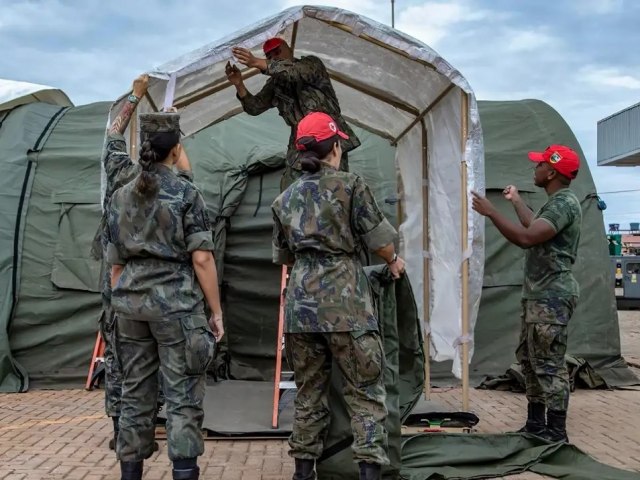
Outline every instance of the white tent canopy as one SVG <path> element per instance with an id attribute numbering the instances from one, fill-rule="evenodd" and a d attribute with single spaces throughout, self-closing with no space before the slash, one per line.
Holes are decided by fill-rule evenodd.
<path id="1" fill-rule="evenodd" d="M 428 46 L 398 31 L 353 13 L 337 8 L 307 6 L 292 8 L 153 70 L 148 94 L 138 111 L 145 112 L 172 105 L 179 108 L 183 133 L 190 135 L 241 112 L 241 106 L 224 73 L 225 62 L 233 60 L 231 47 L 242 46 L 262 57 L 261 46 L 270 37 L 278 36 L 288 41 L 297 56 L 315 55 L 322 59 L 330 73 L 346 120 L 387 138 L 396 145 L 396 163 L 400 188 L 400 250 L 407 262 L 407 268 L 427 332 L 431 334 L 431 357 L 437 361 L 454 359 L 454 374 L 465 377 L 460 360 L 468 354 L 480 298 L 483 274 L 483 222 L 469 209 L 468 190 L 484 188 L 483 143 L 475 97 L 463 76 Z M 256 70 L 244 68 L 243 75 L 248 89 L 255 93 L 262 87 L 266 78 Z M 124 96 L 114 106 L 117 112 Z"/>
<path id="2" fill-rule="evenodd" d="M 66 94 L 60 90 L 55 88 L 43 85 L 19 81 L 0 79 L 0 111 L 9 110 L 18 106 L 34 102 L 40 102 L 63 106 L 73 106 L 73 104 Z"/>

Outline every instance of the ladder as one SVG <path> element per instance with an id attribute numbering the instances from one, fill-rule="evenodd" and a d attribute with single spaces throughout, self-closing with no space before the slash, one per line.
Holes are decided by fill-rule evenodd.
<path id="1" fill-rule="evenodd" d="M 279 429 L 280 400 L 283 392 L 287 390 L 295 390 L 296 386 L 294 380 L 283 380 L 283 378 L 293 378 L 293 372 L 288 371 L 282 372 L 282 366 L 283 352 L 285 347 L 284 340 L 284 318 L 286 289 L 289 276 L 287 265 L 282 266 L 280 297 L 280 303 L 278 323 L 278 330 L 276 344 L 276 364 L 274 380 L 273 406 L 272 421 L 272 429 Z"/>
<path id="2" fill-rule="evenodd" d="M 98 367 L 102 364 L 104 364 L 104 358 L 105 344 L 104 340 L 101 335 L 100 330 L 98 331 L 92 357 L 86 382 L 85 387 L 86 390 L 92 390 L 95 383 L 100 373 L 100 369 Z"/>

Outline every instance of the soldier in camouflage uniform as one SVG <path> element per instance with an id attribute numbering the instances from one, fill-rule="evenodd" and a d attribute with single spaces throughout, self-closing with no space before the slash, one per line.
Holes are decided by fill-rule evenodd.
<path id="1" fill-rule="evenodd" d="M 361 242 L 385 260 L 396 279 L 404 270 L 404 261 L 395 254 L 394 243 L 396 231 L 380 211 L 369 189 L 359 175 L 338 170 L 341 155 L 340 140 L 349 138 L 327 114 L 317 112 L 306 116 L 298 125 L 296 141 L 297 148 L 303 151 L 299 159 L 305 174 L 286 189 L 272 204 L 274 219 L 273 250 L 274 263 L 293 266 L 286 295 L 285 308 L 285 334 L 286 350 L 293 367 L 297 389 L 293 430 L 289 442 L 291 455 L 295 460 L 294 480 L 315 480 L 315 461 L 323 451 L 323 437 L 330 418 L 327 402 L 332 360 L 338 366 L 343 376 L 344 398 L 352 416 L 353 446 L 354 460 L 360 464 L 360 478 L 370 480 L 381 478 L 381 466 L 389 463 L 386 451 L 386 434 L 383 423 L 387 413 L 383 377 L 384 354 L 367 278 L 356 252 L 357 243 Z"/>
<path id="2" fill-rule="evenodd" d="M 205 390 L 206 370 L 213 357 L 215 344 L 223 334 L 222 317 L 213 252 L 214 248 L 210 223 L 202 196 L 193 184 L 175 174 L 172 168 L 181 156 L 179 115 L 174 113 L 140 114 L 141 146 L 139 163 L 142 169 L 135 180 L 117 190 L 109 202 L 107 226 L 107 261 L 112 265 L 111 274 L 112 289 L 111 304 L 117 316 L 117 347 L 123 375 L 120 427 L 116 451 L 121 464 L 122 480 L 138 480 L 142 478 L 143 463 L 153 452 L 155 396 L 158 389 L 158 368 L 162 371 L 167 412 L 168 454 L 173 463 L 173 478 L 184 480 L 199 479 L 198 457 L 203 453 L 204 445 L 201 430 L 204 413 L 202 408 Z M 212 313 L 208 322 L 205 313 L 205 299 Z"/>
<path id="3" fill-rule="evenodd" d="M 120 401 L 122 386 L 122 374 L 115 347 L 116 337 L 116 319 L 110 305 L 111 299 L 110 271 L 111 267 L 106 261 L 106 210 L 112 195 L 117 189 L 133 180 L 140 172 L 140 166 L 133 163 L 127 152 L 127 147 L 123 134 L 127 128 L 141 98 L 146 94 L 149 79 L 147 75 L 142 75 L 134 80 L 131 94 L 109 128 L 103 161 L 103 165 L 106 176 L 106 187 L 103 202 L 103 215 L 92 246 L 92 253 L 96 260 L 102 260 L 102 297 L 103 309 L 99 323 L 101 335 L 105 343 L 104 357 L 105 377 L 105 412 L 113 420 L 114 436 L 109 442 L 109 448 L 114 451 L 119 429 Z M 191 169 L 186 153 L 182 150 L 183 154 L 176 166 L 179 175 L 191 181 L 192 177 Z M 158 411 L 164 403 L 160 377 L 157 407 Z M 158 450 L 158 444 L 154 441 L 154 449 Z"/>
<path id="4" fill-rule="evenodd" d="M 292 129 L 287 154 L 286 168 L 281 185 L 281 191 L 302 174 L 295 146 L 295 133 L 298 122 L 307 114 L 315 111 L 327 113 L 335 120 L 340 130 L 345 132 L 349 138 L 342 141 L 343 150 L 339 170 L 348 171 L 348 152 L 358 147 L 361 143 L 342 116 L 339 103 L 326 68 L 321 60 L 315 56 L 308 56 L 300 58 L 294 58 L 292 50 L 286 42 L 279 38 L 271 38 L 264 43 L 263 48 L 266 59 L 256 58 L 249 50 L 242 48 L 234 48 L 233 53 L 240 63 L 252 68 L 256 68 L 269 77 L 264 87 L 255 95 L 251 94 L 245 86 L 239 68 L 227 64 L 226 71 L 228 79 L 236 87 L 237 95 L 245 112 L 254 116 L 259 115 L 275 106 L 287 125 Z"/>
<path id="5" fill-rule="evenodd" d="M 536 214 L 523 203 L 515 186 L 508 186 L 503 192 L 506 199 L 513 203 L 521 225 L 514 224 L 496 211 L 489 201 L 474 193 L 473 208 L 490 219 L 508 240 L 525 249 L 524 280 L 522 302 L 523 311 L 520 342 L 516 354 L 525 378 L 528 403 L 528 416 L 526 424 L 520 431 L 540 436 L 548 440 L 568 442 L 566 419 L 570 393 L 569 378 L 565 360 L 568 323 L 575 309 L 580 289 L 572 273 L 572 266 L 576 259 L 580 236 L 582 216 L 580 202 L 568 186 L 578 173 L 580 161 L 577 153 L 564 145 L 551 145 L 543 152 L 529 152 L 529 158 L 537 164 L 534 176 L 534 185 L 544 188 L 549 196 L 548 200 Z"/>

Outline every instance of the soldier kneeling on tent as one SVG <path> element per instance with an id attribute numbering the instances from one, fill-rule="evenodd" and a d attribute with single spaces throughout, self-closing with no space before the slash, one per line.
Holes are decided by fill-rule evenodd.
<path id="1" fill-rule="evenodd" d="M 332 360 L 339 366 L 344 382 L 344 397 L 352 416 L 353 446 L 354 460 L 359 463 L 361 479 L 372 480 L 381 479 L 381 466 L 388 464 L 386 433 L 383 423 L 387 414 L 383 376 L 384 352 L 366 275 L 356 251 L 358 242 L 362 242 L 372 251 L 385 260 L 393 277 L 398 279 L 405 269 L 404 261 L 395 252 L 394 243 L 397 233 L 381 212 L 364 180 L 356 174 L 340 171 L 341 141 L 349 138 L 328 114 L 317 112 L 305 116 L 297 126 L 296 147 L 301 152 L 299 160 L 305 174 L 289 186 L 274 202 L 273 258 L 275 263 L 293 266 L 285 301 L 285 342 L 287 354 L 292 364 L 297 388 L 293 429 L 289 442 L 291 455 L 295 460 L 294 480 L 311 480 L 316 478 L 315 462 L 323 452 L 323 440 L 330 416 L 327 401 Z"/>

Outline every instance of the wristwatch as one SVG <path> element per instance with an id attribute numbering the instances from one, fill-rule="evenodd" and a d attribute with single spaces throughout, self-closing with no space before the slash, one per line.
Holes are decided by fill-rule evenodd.
<path id="1" fill-rule="evenodd" d="M 397 253 L 394 253 L 392 260 L 389 263 L 388 261 L 388 265 L 390 265 L 396 262 L 398 257 Z"/>
<path id="2" fill-rule="evenodd" d="M 139 98 L 133 94 L 130 94 L 128 97 L 128 101 L 135 104 L 139 103 Z"/>

